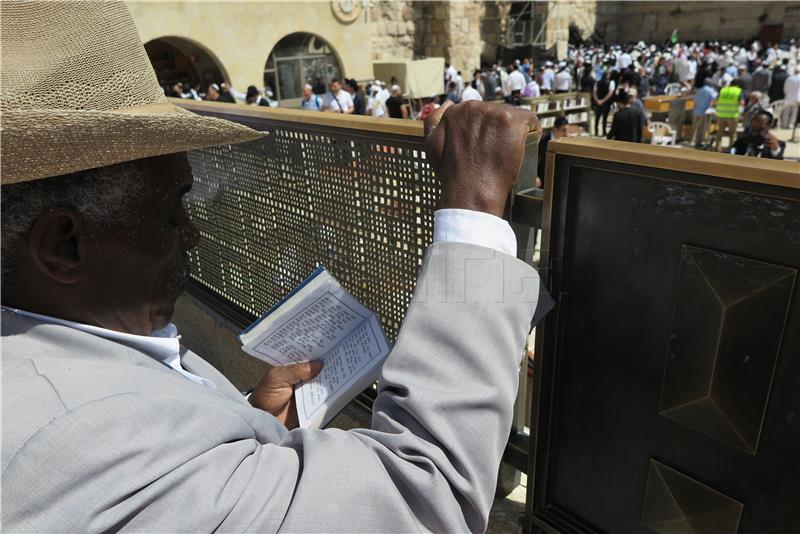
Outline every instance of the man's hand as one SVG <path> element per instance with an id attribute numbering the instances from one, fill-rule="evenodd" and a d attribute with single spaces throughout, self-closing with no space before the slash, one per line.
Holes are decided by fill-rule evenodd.
<path id="1" fill-rule="evenodd" d="M 771 133 L 767 133 L 764 137 L 766 143 L 769 147 L 772 152 L 775 152 L 779 150 L 780 146 L 778 139 L 773 135 Z"/>
<path id="2" fill-rule="evenodd" d="M 313 379 L 320 371 L 322 367 L 322 363 L 318 361 L 310 362 L 281 367 L 273 367 L 268 371 L 253 391 L 248 401 L 255 407 L 265 410 L 274 416 L 290 429 L 297 428 L 298 420 L 294 398 L 294 385 L 301 381 Z"/>
<path id="3" fill-rule="evenodd" d="M 500 217 L 503 213 L 507 199 L 521 167 L 525 141 L 529 132 L 538 128 L 538 118 L 529 111 L 511 106 L 472 101 L 454 105 L 449 101 L 425 119 L 426 155 L 442 184 L 442 194 L 439 207 L 467 209 L 484 212 Z"/>

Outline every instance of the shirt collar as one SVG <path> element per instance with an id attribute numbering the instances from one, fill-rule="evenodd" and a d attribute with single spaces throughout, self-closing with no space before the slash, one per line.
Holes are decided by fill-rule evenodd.
<path id="1" fill-rule="evenodd" d="M 64 319 L 2 306 L 3 311 L 27 317 L 41 322 L 60 325 L 110 340 L 140 351 L 155 360 L 177 371 L 191 381 L 217 390 L 215 383 L 212 380 L 198 376 L 183 369 L 181 365 L 181 357 L 180 336 L 175 325 L 171 323 L 161 329 L 153 331 L 149 336 L 136 335 L 119 332 L 95 326 L 75 322 Z"/>
<path id="2" fill-rule="evenodd" d="M 172 322 L 162 329 L 154 331 L 148 336 L 136 335 L 119 332 L 95 326 L 75 322 L 59 318 L 2 306 L 2 310 L 28 317 L 42 322 L 60 325 L 101 337 L 134 348 L 163 363 L 175 369 L 180 368 L 180 336 L 177 332 L 177 328 Z"/>

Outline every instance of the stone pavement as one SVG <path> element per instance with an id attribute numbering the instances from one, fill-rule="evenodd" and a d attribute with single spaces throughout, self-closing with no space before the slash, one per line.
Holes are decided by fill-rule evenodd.
<path id="1" fill-rule="evenodd" d="M 527 487 L 527 477 L 523 472 L 521 483 L 507 498 L 500 500 L 495 500 L 490 515 L 487 534 L 522 534 L 522 520 L 524 519 Z"/>
<path id="2" fill-rule="evenodd" d="M 782 129 L 774 128 L 770 131 L 780 140 L 786 142 L 786 147 L 784 153 L 784 159 L 796 161 L 800 161 L 800 127 L 798 127 L 794 141 L 791 140 L 792 129 Z M 688 140 L 684 140 L 677 143 L 678 147 L 684 149 L 695 150 L 693 144 Z M 594 116 L 590 114 L 589 131 L 591 137 L 597 137 L 593 135 L 594 129 Z M 608 121 L 609 129 L 613 118 L 613 112 L 609 117 Z M 727 140 L 722 141 L 726 142 Z"/>
<path id="3" fill-rule="evenodd" d="M 777 128 L 770 131 L 780 140 L 785 142 L 786 146 L 784 152 L 784 159 L 797 161 L 800 160 L 800 128 L 798 128 L 795 140 L 791 141 L 792 129 L 777 129 Z M 679 148 L 695 149 L 694 148 L 690 141 L 685 140 L 678 143 Z M 728 142 L 726 140 L 722 142 Z"/>

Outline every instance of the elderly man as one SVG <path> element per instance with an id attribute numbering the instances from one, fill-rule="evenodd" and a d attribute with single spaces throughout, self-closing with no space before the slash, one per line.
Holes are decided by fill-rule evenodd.
<path id="1" fill-rule="evenodd" d="M 477 532 L 485 530 L 498 467 L 510 428 L 520 358 L 538 298 L 538 279 L 535 270 L 514 258 L 515 236 L 500 216 L 522 160 L 524 139 L 538 121 L 527 111 L 478 103 L 442 106 L 426 120 L 426 156 L 444 186 L 433 239 L 420 270 L 416 291 L 395 346 L 382 371 L 371 430 L 292 430 L 292 385 L 319 372 L 315 365 L 303 364 L 269 371 L 248 400 L 202 358 L 184 349 L 171 320 L 174 304 L 187 279 L 186 253 L 197 243 L 198 233 L 188 218 L 181 199 L 193 185 L 186 150 L 257 139 L 262 134 L 239 125 L 179 110 L 165 100 L 126 8 L 120 2 L 3 3 L 2 34 L 2 304 L 2 525 L 8 532 L 92 532 L 123 530 L 141 532 Z M 111 99 L 104 83 L 116 87 Z"/>
<path id="2" fill-rule="evenodd" d="M 749 126 L 744 135 L 738 138 L 731 149 L 731 154 L 749 156 L 770 159 L 783 159 L 785 147 L 785 142 L 779 140 L 771 133 L 769 129 L 773 119 L 773 115 L 764 110 L 760 110 L 753 115 L 750 121 Z"/>
<path id="3" fill-rule="evenodd" d="M 301 102 L 301 109 L 312 111 L 322 111 L 323 107 L 323 102 L 322 98 L 314 93 L 311 85 L 306 83 L 303 88 L 303 96 Z"/>

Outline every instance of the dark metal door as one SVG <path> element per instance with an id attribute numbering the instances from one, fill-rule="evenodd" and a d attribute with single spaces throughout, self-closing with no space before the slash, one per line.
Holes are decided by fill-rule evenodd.
<path id="1" fill-rule="evenodd" d="M 538 397 L 535 403 L 533 481 L 530 530 L 535 532 L 698 533 L 782 534 L 800 531 L 800 264 L 800 189 L 791 188 L 556 154 L 548 254 L 548 284 L 558 302 L 538 341 Z"/>

